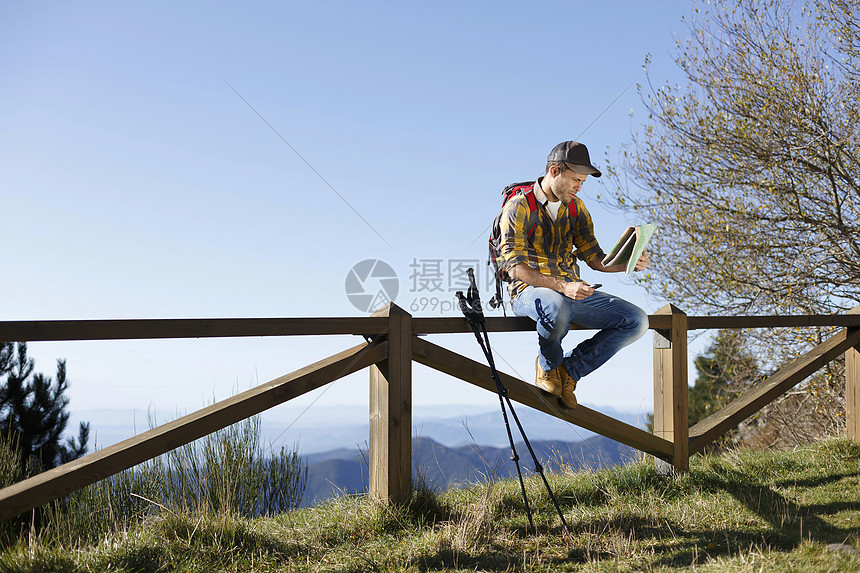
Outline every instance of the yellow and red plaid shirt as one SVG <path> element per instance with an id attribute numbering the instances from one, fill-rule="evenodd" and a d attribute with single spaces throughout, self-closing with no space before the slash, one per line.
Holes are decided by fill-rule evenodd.
<path id="1" fill-rule="evenodd" d="M 576 260 L 589 261 L 605 256 L 594 235 L 592 218 L 581 199 L 575 198 L 577 215 L 573 225 L 567 207 L 562 205 L 554 222 L 546 207 L 547 200 L 541 191 L 537 191 L 535 196 L 538 201 L 534 231 L 531 237 L 527 238 L 530 210 L 526 198 L 520 193 L 505 203 L 500 222 L 502 239 L 501 254 L 498 261 L 500 268 L 508 269 L 523 262 L 545 275 L 571 281 L 581 280 Z M 513 280 L 509 286 L 510 296 L 515 297 L 527 284 L 521 281 Z M 542 178 L 538 178 L 536 190 Z"/>

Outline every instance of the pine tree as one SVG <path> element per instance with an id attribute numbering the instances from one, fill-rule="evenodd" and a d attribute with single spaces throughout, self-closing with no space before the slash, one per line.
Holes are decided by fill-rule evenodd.
<path id="1" fill-rule="evenodd" d="M 18 446 L 21 464 L 28 475 L 49 469 L 72 460 L 86 453 L 90 427 L 88 423 L 81 422 L 77 438 L 62 439 L 62 435 L 68 423 L 69 414 L 66 410 L 69 400 L 65 393 L 68 387 L 65 360 L 57 360 L 56 381 L 40 373 L 34 373 L 35 361 L 27 355 L 27 344 L 0 343 L 0 432 Z"/>
<path id="2" fill-rule="evenodd" d="M 736 330 L 719 330 L 714 340 L 704 353 L 693 359 L 697 375 L 694 386 L 690 389 L 688 403 L 688 415 L 690 426 L 709 416 L 721 408 L 760 379 L 760 365 L 749 350 L 743 332 Z"/>
<path id="3" fill-rule="evenodd" d="M 694 366 L 697 373 L 695 384 L 690 388 L 688 398 L 688 418 L 690 427 L 713 414 L 729 403 L 761 379 L 761 366 L 750 350 L 748 342 L 743 332 L 738 330 L 720 330 L 705 352 L 694 359 Z M 732 430 L 713 443 L 708 449 L 720 449 L 732 441 L 738 430 Z"/>

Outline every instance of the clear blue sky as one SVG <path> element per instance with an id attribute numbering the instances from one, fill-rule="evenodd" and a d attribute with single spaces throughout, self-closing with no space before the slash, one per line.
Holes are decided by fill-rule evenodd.
<path id="1" fill-rule="evenodd" d="M 4 243 L 0 320 L 177 317 L 358 316 L 343 287 L 349 269 L 360 260 L 376 257 L 394 266 L 401 282 L 396 302 L 406 309 L 425 296 L 450 303 L 453 292 L 410 292 L 413 261 L 475 259 L 484 270 L 487 231 L 505 184 L 539 176 L 549 150 L 560 141 L 577 137 L 589 146 L 594 163 L 602 167 L 646 115 L 632 82 L 643 83 L 645 54 L 653 54 L 652 74 L 659 82 L 678 78 L 670 55 L 676 36 L 685 37 L 689 2 L 217 2 L 3 2 L 0 6 L 0 225 Z M 53 373 L 56 357 L 68 360 L 71 409 L 132 408 L 183 412 L 293 370 L 361 341 L 356 337 L 51 343 L 31 344 L 39 372 Z M 650 335 L 580 384 L 580 402 L 645 412 L 652 408 Z M 497 404 L 496 397 L 416 367 L 415 404 Z M 531 380 L 536 344 L 533 334 L 499 334 L 492 338 L 503 369 Z M 629 222 L 593 202 L 605 182 L 589 179 L 583 190 L 605 249 Z M 360 373 L 306 399 L 329 405 L 362 403 L 367 401 L 367 373 Z M 617 275 L 585 276 L 653 311 L 664 305 Z M 476 358 L 482 357 L 473 336 L 446 336 L 437 341 Z M 341 194 L 343 200 L 229 87 L 233 87 Z M 415 315 L 459 315 L 428 308 Z"/>

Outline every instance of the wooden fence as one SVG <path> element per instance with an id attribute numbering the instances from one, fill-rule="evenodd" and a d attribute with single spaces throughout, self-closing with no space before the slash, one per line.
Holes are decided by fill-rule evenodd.
<path id="1" fill-rule="evenodd" d="M 366 342 L 171 422 L 0 490 L 0 520 L 8 519 L 129 468 L 365 368 L 370 368 L 369 494 L 392 504 L 405 502 L 411 494 L 412 361 L 417 362 L 495 393 L 489 367 L 427 340 L 423 335 L 472 332 L 464 318 L 415 318 L 393 304 L 370 317 L 342 318 L 216 319 L 38 321 L 0 322 L 0 341 L 52 341 L 353 334 L 363 336 Z M 643 451 L 679 471 L 688 469 L 689 457 L 840 355 L 846 355 L 847 431 L 849 438 L 860 443 L 860 306 L 844 315 L 830 316 L 689 317 L 670 304 L 648 318 L 654 332 L 654 434 L 649 433 L 581 405 L 572 411 L 561 406 L 557 399 L 528 382 L 500 373 L 511 399 Z M 690 428 L 687 423 L 687 334 L 690 329 L 805 327 L 812 326 L 844 327 L 841 331 L 777 372 L 711 416 Z M 487 317 L 488 332 L 529 331 L 535 328 L 531 319 Z"/>

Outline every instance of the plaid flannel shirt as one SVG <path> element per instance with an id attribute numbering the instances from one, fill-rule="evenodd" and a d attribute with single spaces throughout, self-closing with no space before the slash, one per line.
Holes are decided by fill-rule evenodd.
<path id="1" fill-rule="evenodd" d="M 576 197 L 577 216 L 572 226 L 567 207 L 562 205 L 555 222 L 546 209 L 547 198 L 540 199 L 541 193 L 537 193 L 538 205 L 535 228 L 531 239 L 527 238 L 527 226 L 530 212 L 526 198 L 520 193 L 505 204 L 500 222 L 502 237 L 500 267 L 508 269 L 517 264 L 524 263 L 546 275 L 568 281 L 581 281 L 576 260 L 589 261 L 606 256 L 594 236 L 592 219 L 582 200 Z M 527 286 L 523 281 L 513 280 L 508 287 L 512 298 Z"/>

